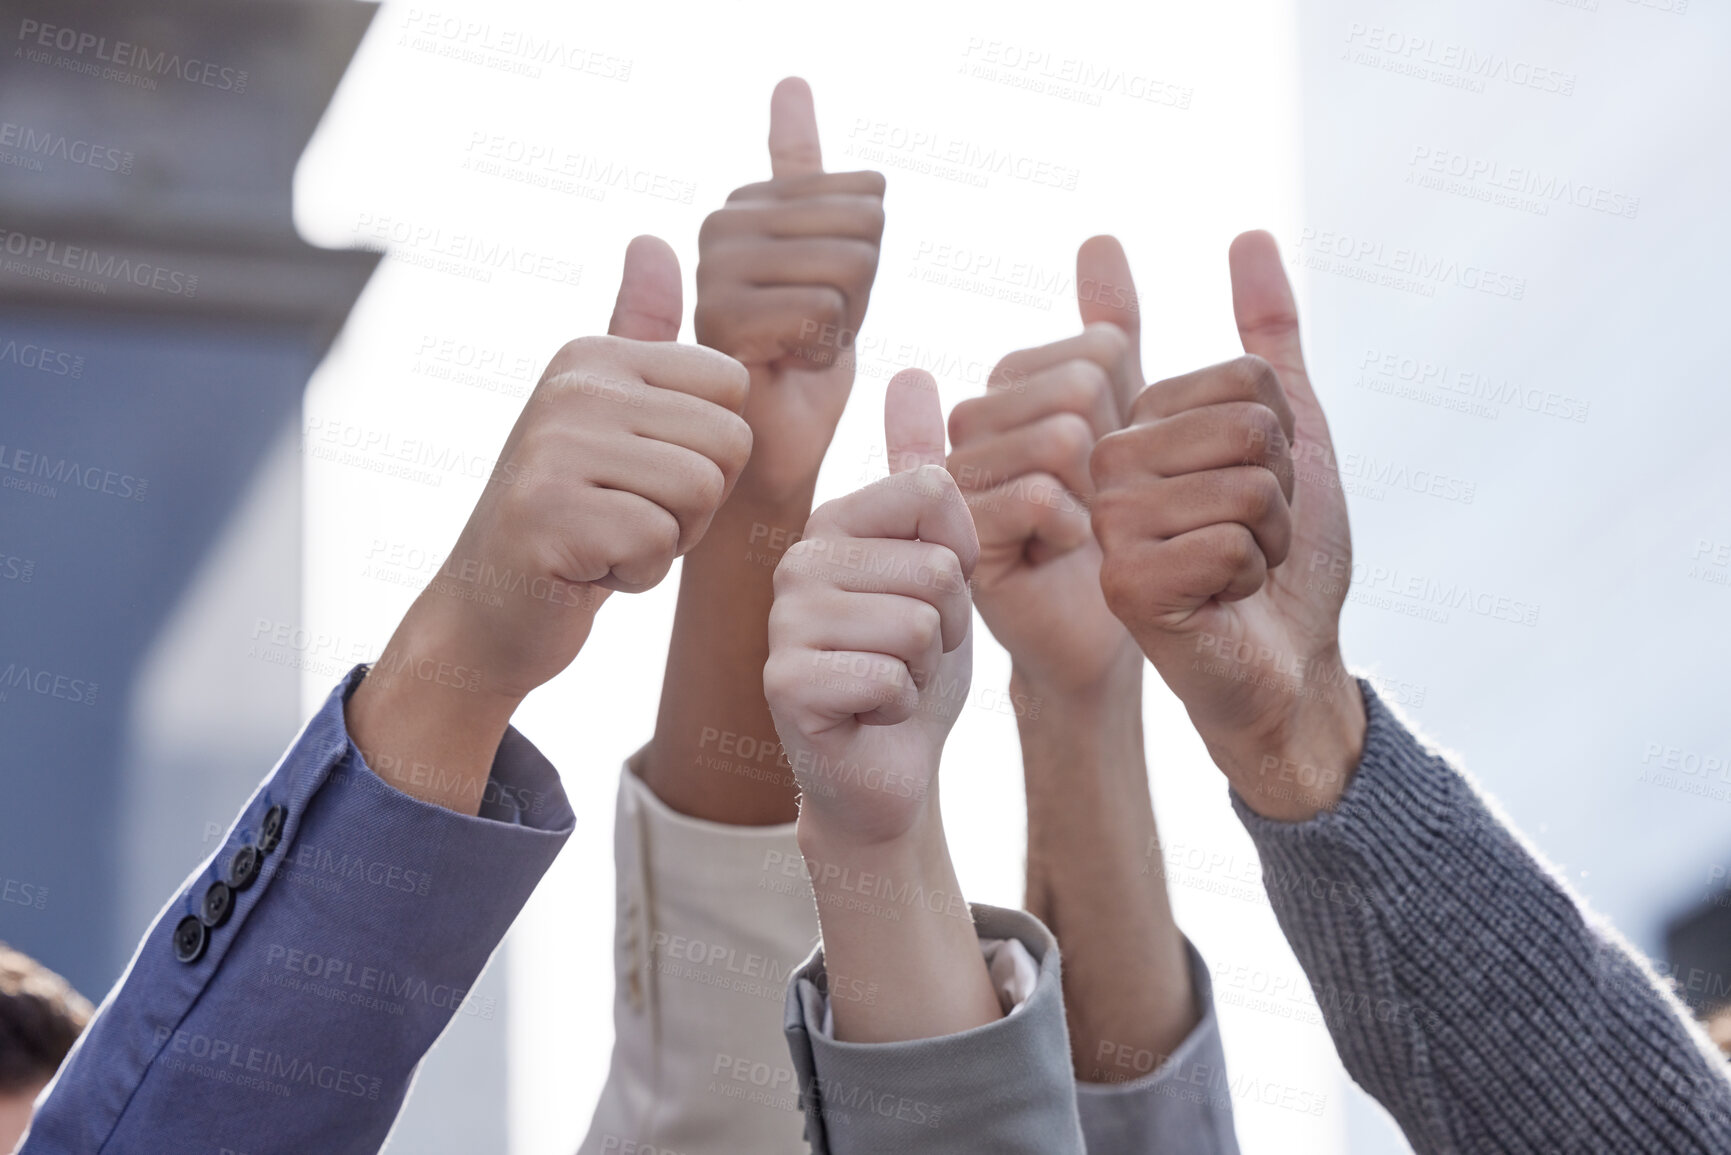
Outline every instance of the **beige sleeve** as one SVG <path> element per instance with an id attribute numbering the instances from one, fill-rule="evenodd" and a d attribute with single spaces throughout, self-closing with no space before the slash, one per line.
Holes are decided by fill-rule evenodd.
<path id="1" fill-rule="evenodd" d="M 781 1028 L 787 982 L 818 942 L 816 910 L 791 824 L 749 828 L 699 820 L 674 812 L 647 788 L 628 763 L 622 773 L 616 811 L 615 1039 L 609 1074 L 580 1155 L 806 1155 L 797 1083 Z"/>

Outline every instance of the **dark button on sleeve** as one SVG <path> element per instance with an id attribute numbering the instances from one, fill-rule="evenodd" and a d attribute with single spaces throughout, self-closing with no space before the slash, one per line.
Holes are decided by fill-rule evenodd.
<path id="1" fill-rule="evenodd" d="M 221 926 L 228 918 L 232 910 L 233 902 L 233 892 L 226 883 L 217 880 L 205 892 L 200 906 L 199 919 L 206 927 L 214 929 Z"/>
<path id="2" fill-rule="evenodd" d="M 262 856 L 257 847 L 248 845 L 237 849 L 228 862 L 225 881 L 232 890 L 238 891 L 246 889 L 256 878 Z"/>
<path id="3" fill-rule="evenodd" d="M 258 849 L 267 856 L 274 850 L 280 841 L 282 830 L 287 818 L 287 808 L 280 804 L 271 806 L 263 818 L 260 835 L 258 839 Z"/>
<path id="4" fill-rule="evenodd" d="M 198 961 L 204 953 L 208 940 L 206 928 L 199 918 L 189 915 L 181 920 L 174 931 L 173 940 L 175 955 L 180 962 L 188 964 Z"/>

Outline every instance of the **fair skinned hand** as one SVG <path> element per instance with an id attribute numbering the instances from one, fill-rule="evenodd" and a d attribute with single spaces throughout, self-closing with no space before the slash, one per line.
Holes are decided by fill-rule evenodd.
<path id="1" fill-rule="evenodd" d="M 644 591 L 663 579 L 675 558 L 695 545 L 740 474 L 751 450 L 751 432 L 740 415 L 749 383 L 743 365 L 711 349 L 675 344 L 681 312 L 680 272 L 672 250 L 656 237 L 639 237 L 631 243 L 608 336 L 572 340 L 551 361 L 499 454 L 499 462 L 440 573 L 414 603 L 380 659 L 350 701 L 347 716 L 358 743 L 389 756 L 438 758 L 445 779 L 485 773 L 513 709 L 529 691 L 554 677 L 572 661 L 590 632 L 595 612 L 610 591 Z"/>
<path id="2" fill-rule="evenodd" d="M 819 508 L 777 569 L 764 688 L 778 732 L 801 789 L 797 836 L 816 900 L 830 991 L 871 989 L 875 998 L 830 998 L 837 1039 L 849 1042 L 892 1042 L 954 1034 L 993 1022 L 1002 1016 L 945 840 L 936 777 L 943 744 L 965 700 L 970 678 L 972 613 L 966 583 L 979 554 L 972 518 L 944 467 L 944 427 L 934 380 L 921 370 L 906 370 L 890 380 L 885 401 L 886 448 L 892 476 Z M 904 899 L 862 904 L 844 880 L 870 877 Z"/>
<path id="3" fill-rule="evenodd" d="M 1361 753 L 1365 723 L 1362 697 L 1341 661 L 1337 630 L 1352 557 L 1347 511 L 1326 419 L 1308 378 L 1300 346 L 1296 307 L 1272 236 L 1249 232 L 1235 240 L 1230 255 L 1235 316 L 1247 357 L 1151 385 L 1132 406 L 1130 427 L 1101 440 L 1093 453 L 1093 526 L 1103 549 L 1102 588 L 1108 602 L 1188 711 L 1215 761 L 1252 808 L 1269 817 L 1300 821 L 1335 803 Z"/>
<path id="4" fill-rule="evenodd" d="M 1121 428 L 1143 383 L 1140 361 L 1140 316 L 1127 259 L 1116 239 L 1099 235 L 1082 244 L 1077 256 L 1077 286 L 1083 331 L 1080 335 L 1008 355 L 992 370 L 986 394 L 957 404 L 948 423 L 954 448 L 947 463 L 972 509 L 982 548 L 974 589 L 982 617 L 1012 657 L 1018 682 L 1041 697 L 1091 695 L 1112 672 L 1136 673 L 1142 660 L 1132 638 L 1107 607 L 1099 583 L 1101 555 L 1090 525 L 1088 506 L 1095 489 L 1087 464 L 1097 439 Z"/>
<path id="5" fill-rule="evenodd" d="M 891 476 L 816 509 L 801 541 L 789 548 L 776 572 L 764 690 L 801 790 L 800 836 L 821 832 L 827 841 L 870 846 L 908 835 L 934 800 L 933 791 L 942 745 L 966 698 L 971 672 L 971 608 L 967 583 L 979 553 L 972 517 L 944 466 L 944 433 L 935 382 L 924 371 L 906 370 L 891 380 L 886 394 L 885 425 Z"/>
<path id="6" fill-rule="evenodd" d="M 772 94 L 769 142 L 771 179 L 734 190 L 724 207 L 707 217 L 700 232 L 695 329 L 698 341 L 746 363 L 753 383 L 745 412 L 757 442 L 740 490 L 755 500 L 776 504 L 807 496 L 845 406 L 854 377 L 854 342 L 864 317 L 877 268 L 884 221 L 884 177 L 876 172 L 824 173 L 810 86 L 799 78 L 787 78 Z"/>

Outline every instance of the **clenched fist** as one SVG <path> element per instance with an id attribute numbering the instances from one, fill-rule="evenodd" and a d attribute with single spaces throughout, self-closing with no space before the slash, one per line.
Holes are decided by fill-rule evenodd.
<path id="1" fill-rule="evenodd" d="M 695 330 L 698 341 L 746 363 L 753 385 L 745 414 L 758 438 L 742 488 L 769 502 L 785 501 L 809 489 L 844 408 L 854 376 L 854 341 L 863 320 L 877 267 L 884 220 L 884 177 L 876 172 L 824 173 L 811 91 L 802 79 L 782 80 L 772 95 L 769 140 L 771 179 L 734 190 L 724 207 L 707 217 L 700 232 Z"/>
<path id="2" fill-rule="evenodd" d="M 1106 600 L 1180 699 L 1218 764 L 1250 806 L 1269 817 L 1302 821 L 1336 801 L 1361 752 L 1365 722 L 1362 697 L 1342 664 L 1337 635 L 1351 552 L 1347 512 L 1326 420 L 1304 369 L 1294 302 L 1273 238 L 1250 232 L 1236 239 L 1230 253 L 1234 309 L 1246 357 L 1149 386 L 1133 404 L 1130 427 L 1103 439 L 1093 452 L 1093 526 L 1104 552 L 1101 581 Z"/>
<path id="3" fill-rule="evenodd" d="M 986 395 L 963 401 L 953 409 L 949 424 L 953 448 L 947 463 L 973 513 L 982 548 L 974 589 L 982 617 L 1012 657 L 1018 681 L 1040 696 L 1091 694 L 1113 669 L 1138 669 L 1142 660 L 1131 638 L 1107 607 L 1100 591 L 1100 552 L 1091 530 L 1088 505 L 1094 491 L 1088 463 L 1097 439 L 1122 428 L 1132 402 L 1142 388 L 1137 301 L 1125 254 L 1115 238 L 1100 236 L 1083 243 L 1077 258 L 1077 286 L 1084 331 L 1078 336 L 1008 355 L 992 370 Z"/>
<path id="4" fill-rule="evenodd" d="M 886 397 L 885 429 L 892 476 L 815 510 L 800 541 L 788 549 L 775 573 L 775 599 L 769 620 L 770 654 L 764 673 L 765 694 L 801 790 L 800 836 L 853 845 L 883 844 L 907 834 L 935 800 L 934 781 L 944 741 L 966 698 L 971 676 L 971 606 L 967 584 L 979 553 L 971 515 L 943 464 L 944 433 L 936 386 L 929 374 L 908 369 L 891 380 Z"/>
<path id="5" fill-rule="evenodd" d="M 587 638 L 596 610 L 609 592 L 650 589 L 700 539 L 745 466 L 753 439 L 742 416 L 749 378 L 742 364 L 711 349 L 675 344 L 681 313 L 680 276 L 672 249 L 654 237 L 638 237 L 630 246 L 608 336 L 575 339 L 552 359 L 500 452 L 498 465 L 437 578 L 422 592 L 348 707 L 351 729 L 381 748 L 406 751 L 422 744 L 416 728 L 442 732 L 446 760 L 474 762 L 477 744 L 489 755 L 520 698 L 566 668 Z M 461 678 L 428 678 L 426 670 L 464 670 Z"/>

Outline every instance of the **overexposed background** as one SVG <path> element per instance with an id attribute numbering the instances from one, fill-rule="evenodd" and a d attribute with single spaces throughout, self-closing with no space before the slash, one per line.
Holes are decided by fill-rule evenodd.
<path id="1" fill-rule="evenodd" d="M 1360 561 L 1344 630 L 1349 661 L 1378 671 L 1411 716 L 1461 753 L 1543 851 L 1644 950 L 1657 954 L 1664 917 L 1703 897 L 1731 855 L 1723 651 L 1731 620 L 1722 431 L 1731 412 L 1722 364 L 1725 154 L 1730 33 L 1724 8 L 1673 0 L 1474 0 L 1451 6 L 1357 0 L 1121 3 L 1111 5 L 463 4 L 382 9 L 301 166 L 296 191 L 299 227 L 315 243 L 390 252 L 306 396 L 306 626 L 333 649 L 303 680 L 311 711 L 356 648 L 375 653 L 450 545 L 539 368 L 566 339 L 605 328 L 627 239 L 648 231 L 672 242 L 686 271 L 688 319 L 699 223 L 735 186 L 767 177 L 767 95 L 782 75 L 805 75 L 814 87 L 827 167 L 886 171 L 888 224 L 853 399 L 820 478 L 820 501 L 879 475 L 883 382 L 908 363 L 932 370 L 948 406 L 978 391 L 998 357 L 1075 331 L 1074 248 L 1088 234 L 1113 231 L 1126 244 L 1140 285 L 1150 380 L 1236 355 L 1224 252 L 1237 231 L 1265 226 L 1281 237 L 1299 292 L 1312 368 L 1344 458 Z M 676 587 L 671 579 L 649 595 L 613 598 L 578 662 L 528 701 L 517 723 L 561 768 L 579 829 L 518 923 L 485 984 L 501 998 L 505 1068 L 478 1092 L 440 1048 L 429 1062 L 398 1135 L 460 1135 L 459 1114 L 506 1112 L 512 1155 L 569 1155 L 583 1133 L 606 1068 L 611 1035 L 611 811 L 619 763 L 650 734 Z M 1150 761 L 1179 920 L 1215 968 L 1241 1141 L 1246 1153 L 1403 1151 L 1397 1133 L 1345 1078 L 1257 883 L 1254 854 L 1176 701 L 1150 679 Z M 1022 810 L 1013 719 L 1000 701 L 1008 660 L 980 630 L 975 702 L 953 734 L 944 766 L 947 826 L 969 898 L 1012 905 L 1020 900 Z M 1414 581 L 1517 601 L 1534 625 L 1428 606 L 1404 593 Z M 994 152 L 1029 161 L 1066 188 L 942 159 Z M 578 68 L 525 55 L 532 36 Z M 406 454 L 428 463 L 406 477 L 381 472 Z M 1070 67 L 1087 77 L 1055 92 L 1052 75 Z M 1529 190 L 1498 203 L 1497 179 Z"/>

